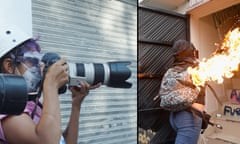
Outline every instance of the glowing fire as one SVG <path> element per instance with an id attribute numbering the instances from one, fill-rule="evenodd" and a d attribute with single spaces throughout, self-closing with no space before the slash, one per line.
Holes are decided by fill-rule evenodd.
<path id="1" fill-rule="evenodd" d="M 235 30 L 230 31 L 227 33 L 221 46 L 213 55 L 213 56 L 208 59 L 204 59 L 200 62 L 198 66 L 194 68 L 188 68 L 188 71 L 192 76 L 193 83 L 197 86 L 202 86 L 208 81 L 217 81 L 218 83 L 222 83 L 225 77 L 226 78 L 230 78 L 234 75 L 234 71 L 238 70 L 238 66 L 240 63 L 240 29 L 238 28 L 233 29 Z"/>

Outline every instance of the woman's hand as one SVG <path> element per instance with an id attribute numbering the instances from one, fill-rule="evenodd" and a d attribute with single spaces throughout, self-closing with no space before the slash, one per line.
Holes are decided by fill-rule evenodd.
<path id="1" fill-rule="evenodd" d="M 101 86 L 101 83 L 95 84 L 97 85 L 90 86 L 90 84 L 85 81 L 81 81 L 79 86 L 72 86 L 71 85 L 70 90 L 72 93 L 72 105 L 80 108 L 80 106 L 86 95 L 88 95 L 89 91 L 90 90 L 95 89 Z"/>
<path id="2" fill-rule="evenodd" d="M 204 105 L 197 103 L 193 103 L 191 106 L 196 109 L 202 112 L 203 112 L 205 108 L 204 109 Z"/>
<path id="3" fill-rule="evenodd" d="M 47 86 L 53 86 L 58 89 L 59 88 L 65 84 L 69 81 L 68 69 L 68 65 L 67 64 L 66 59 L 63 59 L 63 58 L 59 60 L 55 63 L 50 66 L 45 76 L 44 83 L 44 85 L 47 84 Z"/>

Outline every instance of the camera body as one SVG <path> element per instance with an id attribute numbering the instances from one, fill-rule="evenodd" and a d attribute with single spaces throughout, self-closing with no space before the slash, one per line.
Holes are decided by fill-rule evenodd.
<path id="1" fill-rule="evenodd" d="M 69 62 L 67 63 L 69 67 L 69 81 L 68 85 L 71 86 L 75 86 L 79 85 L 80 81 L 85 81 L 92 85 L 94 85 L 100 82 L 104 85 L 109 86 L 107 87 L 122 88 L 131 88 L 132 84 L 126 81 L 131 75 L 131 71 L 127 66 L 132 62 L 126 61 L 114 61 L 116 62 L 100 63 L 73 63 Z M 43 80 L 49 67 L 61 58 L 58 54 L 54 53 L 47 53 L 43 56 L 42 61 L 45 65 L 44 69 L 43 70 Z M 65 85 L 59 89 L 59 93 L 65 93 L 67 89 L 67 85 Z"/>

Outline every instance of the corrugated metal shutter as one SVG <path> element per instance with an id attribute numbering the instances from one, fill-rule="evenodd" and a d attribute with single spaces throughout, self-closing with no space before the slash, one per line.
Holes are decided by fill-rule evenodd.
<path id="1" fill-rule="evenodd" d="M 95 62 L 100 63 L 104 63 L 110 61 L 132 61 L 129 67 L 132 71 L 132 75 L 129 81 L 133 83 L 132 89 L 125 89 L 111 88 L 104 86 L 91 92 L 85 99 L 82 105 L 80 117 L 79 134 L 78 143 L 83 144 L 110 144 L 137 143 L 137 112 L 136 68 L 137 62 L 137 0 L 61 0 L 32 0 L 33 22 L 33 31 L 34 35 L 40 35 L 40 44 L 44 52 L 56 52 L 67 59 L 72 62 L 85 63 Z M 69 119 L 71 108 L 71 97 L 69 92 L 60 96 L 63 128 L 65 128 Z"/>

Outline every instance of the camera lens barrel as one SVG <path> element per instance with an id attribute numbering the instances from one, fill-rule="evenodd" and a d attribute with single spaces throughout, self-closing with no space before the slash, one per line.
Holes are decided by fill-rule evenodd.
<path id="1" fill-rule="evenodd" d="M 127 81 L 129 77 L 130 79 L 131 73 L 131 72 L 129 68 L 126 66 L 132 63 L 128 61 L 117 61 L 115 62 L 109 62 L 107 63 L 109 67 L 109 80 L 107 85 L 110 87 L 121 88 L 131 88 L 132 84 L 128 82 Z"/>
<path id="2" fill-rule="evenodd" d="M 104 85 L 106 85 L 110 87 L 123 88 L 130 88 L 132 84 L 131 84 L 125 81 L 131 76 L 131 72 L 128 68 L 127 65 L 131 64 L 128 62 L 116 61 L 118 62 L 98 63 L 68 63 L 69 67 L 70 79 L 70 85 L 78 85 L 80 80 L 84 80 L 93 85 L 98 83 L 100 82 Z"/>
<path id="3" fill-rule="evenodd" d="M 101 82 L 103 84 L 107 84 L 109 75 L 108 76 L 109 72 L 108 67 L 106 64 L 94 63 L 68 63 L 69 67 L 70 79 L 76 77 L 74 78 L 78 77 L 80 81 L 81 79 L 84 80 L 85 80 L 89 83 L 93 85 L 98 83 Z"/>
<path id="4" fill-rule="evenodd" d="M 132 62 L 126 61 L 114 61 L 116 62 L 100 63 L 74 63 L 68 62 L 70 79 L 69 84 L 70 86 L 79 85 L 80 81 L 86 81 L 90 84 L 92 85 L 96 84 L 100 82 L 104 85 L 106 85 L 110 87 L 121 88 L 129 88 L 133 85 L 132 84 L 126 81 L 131 75 L 131 71 L 127 66 Z M 47 53 L 43 56 L 42 60 L 45 64 L 46 65 L 44 69 L 47 69 L 43 72 L 46 72 L 48 67 L 55 62 L 60 59 L 59 55 L 55 53 Z M 64 93 L 66 90 L 66 86 L 62 87 L 64 88 L 61 88 L 59 93 Z"/>
<path id="5" fill-rule="evenodd" d="M 0 74 L 0 112 L 1 114 L 16 115 L 20 114 L 23 112 L 27 102 L 28 98 L 27 85 L 25 79 L 21 76 L 14 75 L 10 74 Z"/>

